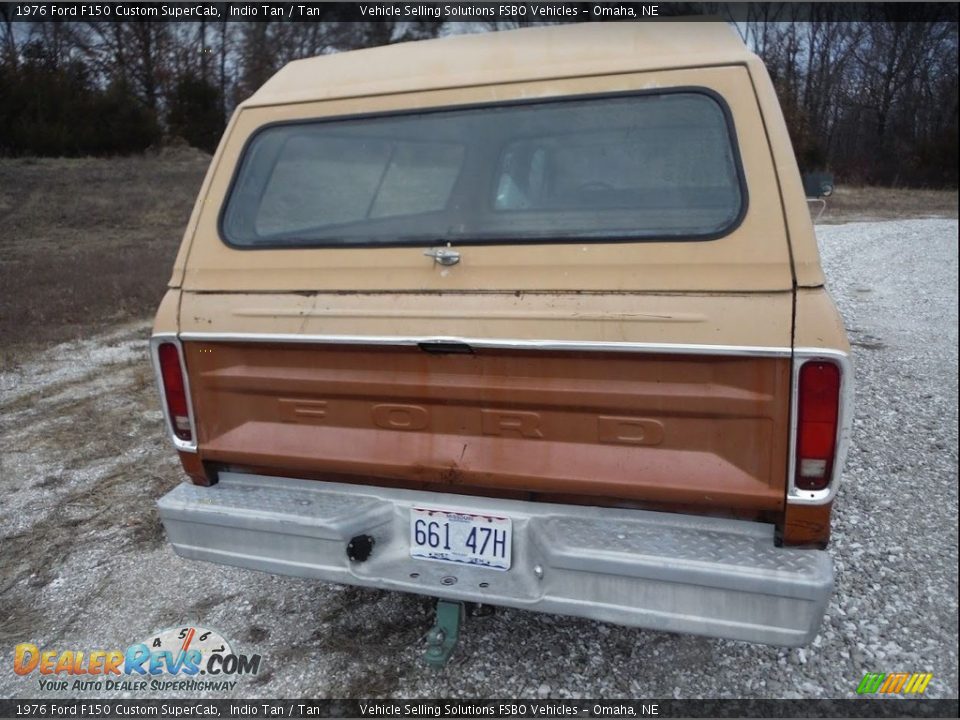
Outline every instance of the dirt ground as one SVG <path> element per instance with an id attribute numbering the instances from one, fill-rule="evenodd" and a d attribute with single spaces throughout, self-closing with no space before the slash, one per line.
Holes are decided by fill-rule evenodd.
<path id="1" fill-rule="evenodd" d="M 930 217 L 956 218 L 957 194 L 860 190 L 836 194 L 835 216 L 882 218 L 899 202 L 898 220 L 820 227 L 825 272 L 851 334 L 859 389 L 853 447 L 838 502 L 832 553 L 838 584 L 821 632 L 810 647 L 794 651 L 627 628 L 506 609 L 469 621 L 453 665 L 438 674 L 419 662 L 433 604 L 426 598 L 279 577 L 180 559 L 168 547 L 153 503 L 181 480 L 182 472 L 166 437 L 146 350 L 150 315 L 158 301 L 208 158 L 183 151 L 172 156 L 115 160 L 0 160 L 0 336 L 4 355 L 0 375 L 0 697 L 75 696 L 39 691 L 36 680 L 9 673 L 13 645 L 22 642 L 64 649 L 123 648 L 164 627 L 192 621 L 220 629 L 244 652 L 264 654 L 264 671 L 225 694 L 234 697 L 850 697 L 864 672 L 933 671 L 928 697 L 957 696 L 957 221 Z"/>
<path id="2" fill-rule="evenodd" d="M 114 159 L 0 159 L 0 359 L 0 368 L 9 367 L 21 358 L 58 342 L 82 338 L 120 322 L 148 317 L 155 309 L 166 285 L 183 230 L 210 159 L 201 152 L 188 148 L 179 148 L 148 156 Z"/>
<path id="3" fill-rule="evenodd" d="M 817 222 L 828 224 L 889 219 L 930 218 L 935 217 L 958 218 L 958 191 L 930 190 L 911 190 L 871 187 L 842 186 L 837 187 L 833 195 L 826 199 L 826 207 Z M 819 209 L 818 204 L 812 204 L 811 208 L 815 217 Z"/>

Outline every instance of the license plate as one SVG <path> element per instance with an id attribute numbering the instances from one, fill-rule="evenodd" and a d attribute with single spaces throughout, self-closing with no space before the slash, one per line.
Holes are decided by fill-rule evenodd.
<path id="1" fill-rule="evenodd" d="M 422 508 L 411 508 L 410 527 L 410 555 L 415 558 L 473 565 L 503 570 L 507 570 L 511 567 L 512 523 L 510 518 L 487 516 L 451 511 L 445 511 Z"/>

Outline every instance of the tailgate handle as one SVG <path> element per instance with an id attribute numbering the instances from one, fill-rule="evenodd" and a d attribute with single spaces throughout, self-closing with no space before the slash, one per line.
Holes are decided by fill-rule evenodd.
<path id="1" fill-rule="evenodd" d="M 473 354 L 473 349 L 469 344 L 458 341 L 426 341 L 417 343 L 419 348 L 423 351 L 432 354 Z"/>
<path id="2" fill-rule="evenodd" d="M 432 258 L 438 264 L 445 266 L 452 266 L 460 262 L 460 252 L 449 248 L 432 248 L 423 252 L 424 255 Z"/>

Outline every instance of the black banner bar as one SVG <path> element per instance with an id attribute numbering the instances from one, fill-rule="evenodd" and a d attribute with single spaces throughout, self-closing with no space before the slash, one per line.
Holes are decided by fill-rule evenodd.
<path id="1" fill-rule="evenodd" d="M 109 22 L 126 20 L 192 22 L 337 21 L 341 22 L 382 21 L 437 21 L 458 22 L 491 21 L 536 22 L 551 21 L 654 21 L 694 15 L 722 21 L 761 20 L 761 3 L 737 2 L 716 3 L 598 2 L 499 2 L 495 1 L 453 2 L 282 2 L 261 2 L 246 0 L 239 2 L 18 2 L 8 4 L 7 17 L 14 22 Z M 839 3 L 850 20 L 907 21 L 931 20 L 956 21 L 960 15 L 957 3 L 854 3 Z M 815 12 L 817 3 L 788 3 L 791 18 L 801 20 Z"/>
<path id="2" fill-rule="evenodd" d="M 0 718 L 118 718 L 122 717 L 205 718 L 286 717 L 453 718 L 550 718 L 669 717 L 673 718 L 730 717 L 867 717 L 884 718 L 891 717 L 956 718 L 958 714 L 958 699 L 906 699 L 902 698 L 833 700 L 427 700 L 121 700 L 107 698 L 75 700 L 0 700 Z"/>

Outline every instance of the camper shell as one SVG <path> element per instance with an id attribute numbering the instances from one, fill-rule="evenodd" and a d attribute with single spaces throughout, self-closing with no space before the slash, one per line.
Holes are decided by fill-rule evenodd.
<path id="1" fill-rule="evenodd" d="M 780 109 L 764 65 L 722 21 L 566 25 L 453 37 L 329 55 L 290 63 L 237 108 L 216 151 L 187 227 L 151 341 L 168 430 L 189 479 L 158 502 L 173 549 L 185 557 L 331 581 L 586 617 L 637 626 L 783 645 L 804 645 L 816 635 L 833 585 L 828 543 L 831 511 L 850 434 L 852 374 L 843 324 L 826 290 L 803 186 Z"/>

